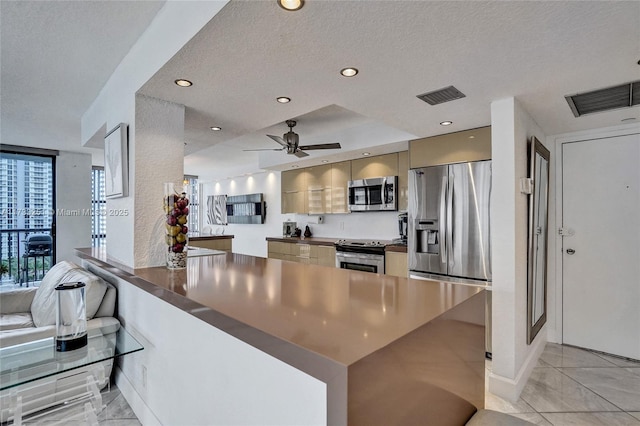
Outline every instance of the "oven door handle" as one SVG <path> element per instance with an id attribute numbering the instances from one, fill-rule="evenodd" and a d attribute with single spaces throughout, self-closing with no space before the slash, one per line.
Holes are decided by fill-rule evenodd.
<path id="1" fill-rule="evenodd" d="M 376 260 L 381 260 L 381 258 L 384 258 L 384 255 L 376 254 L 362 253 L 344 252 L 338 251 L 335 256 L 347 259 L 361 259 Z"/>

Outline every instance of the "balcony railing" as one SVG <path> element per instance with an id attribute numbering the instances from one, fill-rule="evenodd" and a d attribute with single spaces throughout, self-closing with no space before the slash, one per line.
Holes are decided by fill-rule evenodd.
<path id="1" fill-rule="evenodd" d="M 0 230 L 0 263 L 5 266 L 6 270 L 0 279 L 1 284 L 16 284 L 29 286 L 29 285 L 41 280 L 53 264 L 53 246 L 41 242 L 34 244 L 33 240 L 29 247 L 29 240 L 38 235 L 43 236 L 51 236 L 51 228 L 29 228 L 25 229 L 4 229 Z"/>

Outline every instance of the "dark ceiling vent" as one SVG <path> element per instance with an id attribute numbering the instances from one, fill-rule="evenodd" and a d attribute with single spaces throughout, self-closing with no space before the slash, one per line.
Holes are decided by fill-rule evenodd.
<path id="1" fill-rule="evenodd" d="M 620 85 L 565 97 L 575 117 L 578 117 L 583 115 L 640 105 L 640 81 L 636 81 Z"/>
<path id="2" fill-rule="evenodd" d="M 417 97 L 431 105 L 435 105 L 458 99 L 463 98 L 466 96 L 461 92 L 453 86 L 450 86 L 445 88 L 430 92 L 419 95 Z"/>

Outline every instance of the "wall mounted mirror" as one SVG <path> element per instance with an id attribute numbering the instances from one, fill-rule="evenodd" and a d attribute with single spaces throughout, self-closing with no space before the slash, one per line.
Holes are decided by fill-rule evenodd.
<path id="1" fill-rule="evenodd" d="M 549 163 L 550 153 L 540 141 L 533 137 L 530 143 L 529 158 L 529 177 L 533 184 L 532 192 L 529 196 L 528 272 L 527 311 L 527 337 L 528 345 L 532 342 L 539 331 L 546 322 L 547 312 L 547 256 L 548 222 Z"/>

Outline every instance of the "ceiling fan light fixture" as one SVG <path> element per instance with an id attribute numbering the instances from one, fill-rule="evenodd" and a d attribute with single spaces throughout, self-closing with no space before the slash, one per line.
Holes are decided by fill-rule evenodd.
<path id="1" fill-rule="evenodd" d="M 304 4 L 304 0 L 277 0 L 278 5 L 282 8 L 288 11 L 296 11 L 302 8 Z"/>
<path id="2" fill-rule="evenodd" d="M 276 102 L 284 104 L 284 103 L 288 103 L 292 100 L 290 98 L 286 97 L 279 97 L 275 99 L 278 101 Z"/>
<path id="3" fill-rule="evenodd" d="M 189 87 L 193 85 L 194 84 L 190 81 L 185 79 L 177 79 L 173 82 L 177 85 L 181 87 Z"/>
<path id="4" fill-rule="evenodd" d="M 209 128 L 213 131 L 221 131 L 222 129 L 221 127 L 217 126 L 213 126 Z"/>
<path id="5" fill-rule="evenodd" d="M 358 72 L 359 72 L 357 68 L 349 67 L 345 68 L 343 68 L 340 72 L 341 75 L 345 77 L 352 77 L 358 74 Z"/>

